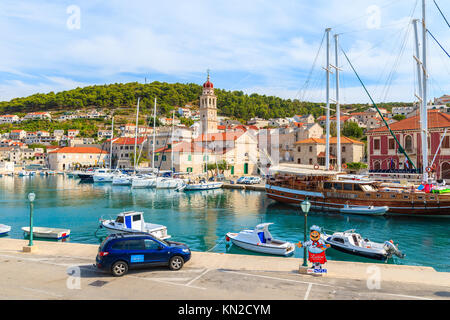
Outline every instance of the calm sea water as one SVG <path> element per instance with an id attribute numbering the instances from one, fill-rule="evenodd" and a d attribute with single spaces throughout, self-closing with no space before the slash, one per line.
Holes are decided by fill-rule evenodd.
<path id="1" fill-rule="evenodd" d="M 34 226 L 71 228 L 71 235 L 67 241 L 81 243 L 98 244 L 108 234 L 103 230 L 96 232 L 101 217 L 112 217 L 125 210 L 134 210 L 143 211 L 146 222 L 150 222 L 165 225 L 173 240 L 187 243 L 193 250 L 247 254 L 256 254 L 225 243 L 226 232 L 238 232 L 243 229 L 250 228 L 261 222 L 274 222 L 270 229 L 274 237 L 293 242 L 303 241 L 304 218 L 299 208 L 279 204 L 267 198 L 263 192 L 235 190 L 213 190 L 205 192 L 178 192 L 171 190 L 140 189 L 134 190 L 127 186 L 113 186 L 109 184 L 86 184 L 61 175 L 47 177 L 9 177 L 5 176 L 0 178 L 0 224 L 8 224 L 13 228 L 8 237 L 20 239 L 24 237 L 21 227 L 29 225 L 29 205 L 27 199 L 28 192 L 35 192 Z M 450 272 L 450 219 L 434 219 L 414 218 L 346 216 L 328 213 L 312 212 L 308 216 L 308 227 L 314 224 L 329 230 L 342 231 L 354 228 L 365 238 L 378 242 L 392 239 L 407 256 L 403 259 L 393 258 L 387 263 L 430 266 L 437 270 Z M 375 261 L 342 253 L 330 248 L 327 252 L 327 259 L 366 262 Z M 303 250 L 297 248 L 294 257 L 302 258 Z"/>

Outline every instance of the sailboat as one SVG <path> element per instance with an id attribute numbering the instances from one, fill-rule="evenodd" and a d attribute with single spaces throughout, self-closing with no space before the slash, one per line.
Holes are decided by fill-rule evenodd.
<path id="1" fill-rule="evenodd" d="M 112 132 L 110 146 L 109 164 L 109 168 L 101 168 L 94 170 L 93 174 L 92 175 L 92 179 L 94 183 L 110 183 L 113 181 L 114 173 L 112 169 L 112 148 L 113 144 L 114 126 L 114 118 L 112 118 L 112 126 L 111 130 Z"/>
<path id="2" fill-rule="evenodd" d="M 286 204 L 299 205 L 307 198 L 313 209 L 324 211 L 332 211 L 343 214 L 342 210 L 347 205 L 353 207 L 369 207 L 375 205 L 382 207 L 387 207 L 386 215 L 416 216 L 423 217 L 450 217 L 450 193 L 432 193 L 412 188 L 383 188 L 381 182 L 370 180 L 361 180 L 339 179 L 339 172 L 329 171 L 329 73 L 332 66 L 329 62 L 329 35 L 330 29 L 326 29 L 327 37 L 327 65 L 325 69 L 327 76 L 327 122 L 326 171 L 312 170 L 295 170 L 291 168 L 279 166 L 271 169 L 272 175 L 266 184 L 266 195 L 270 198 Z M 420 115 L 421 120 L 422 148 L 422 181 L 426 184 L 430 184 L 428 173 L 429 169 L 428 160 L 427 117 L 427 102 L 426 36 L 427 32 L 425 21 L 425 0 L 422 0 L 423 21 L 423 59 L 420 65 L 419 74 L 422 74 L 421 110 Z M 413 164 L 376 105 L 344 51 L 342 50 L 346 58 L 387 128 L 388 128 L 399 147 L 399 152 L 403 153 L 411 165 Z M 336 54 L 336 75 L 338 84 L 338 55 Z M 337 94 L 336 111 L 339 118 L 339 99 Z M 338 37 L 335 36 L 336 53 L 338 47 Z M 337 123 L 341 123 L 338 117 Z M 337 130 L 338 136 L 341 130 Z M 337 150 L 341 150 L 338 145 Z"/>

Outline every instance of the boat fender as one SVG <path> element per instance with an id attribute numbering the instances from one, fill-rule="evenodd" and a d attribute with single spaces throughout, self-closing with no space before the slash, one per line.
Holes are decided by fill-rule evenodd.
<path id="1" fill-rule="evenodd" d="M 229 242 L 230 240 L 230 239 L 227 235 L 226 237 L 226 241 Z"/>
<path id="2" fill-rule="evenodd" d="M 334 166 L 332 165 L 330 165 L 329 168 L 330 170 L 334 170 Z"/>
<path id="3" fill-rule="evenodd" d="M 318 170 L 319 169 L 319 165 L 317 164 L 314 165 L 314 170 Z"/>
<path id="4" fill-rule="evenodd" d="M 342 168 L 345 169 L 347 168 L 347 164 L 345 162 L 343 165 L 342 163 Z"/>
<path id="5" fill-rule="evenodd" d="M 430 171 L 434 170 L 430 167 L 426 167 L 426 171 L 428 172 L 432 172 Z"/>

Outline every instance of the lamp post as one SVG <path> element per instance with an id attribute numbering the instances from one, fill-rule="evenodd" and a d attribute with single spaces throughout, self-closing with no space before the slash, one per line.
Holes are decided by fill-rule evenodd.
<path id="1" fill-rule="evenodd" d="M 311 204 L 308 199 L 308 197 L 306 197 L 306 198 L 301 204 L 301 208 L 304 214 L 304 244 L 307 240 L 307 215 L 310 209 L 311 205 Z M 307 261 L 307 250 L 306 246 L 303 246 L 304 250 L 303 264 L 302 265 L 303 267 L 307 267 L 308 266 Z"/>
<path id="2" fill-rule="evenodd" d="M 33 203 L 35 199 L 35 195 L 33 192 L 28 194 L 28 199 L 30 203 L 30 235 L 29 242 L 28 246 L 33 246 Z"/>

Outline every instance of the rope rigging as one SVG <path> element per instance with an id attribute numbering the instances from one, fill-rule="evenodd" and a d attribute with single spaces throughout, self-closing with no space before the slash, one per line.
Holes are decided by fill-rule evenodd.
<path id="1" fill-rule="evenodd" d="M 433 0 L 434 3 L 440 13 L 447 24 L 450 29 L 450 25 L 445 16 L 438 5 L 435 0 Z"/>
<path id="2" fill-rule="evenodd" d="M 398 146 L 398 152 L 404 154 L 408 161 L 415 168 L 413 169 L 417 169 L 414 164 L 409 157 L 400 143 L 396 136 L 392 131 L 381 112 L 380 112 L 378 108 L 367 89 L 356 71 L 342 47 L 340 47 L 340 48 L 349 64 L 365 91 L 369 97 L 373 105 L 376 109 L 384 123 L 395 140 Z"/>
<path id="3" fill-rule="evenodd" d="M 439 42 L 429 30 L 428 28 L 427 31 L 435 41 L 440 47 L 447 55 L 450 59 L 450 55 L 449 54 L 443 47 Z"/>

